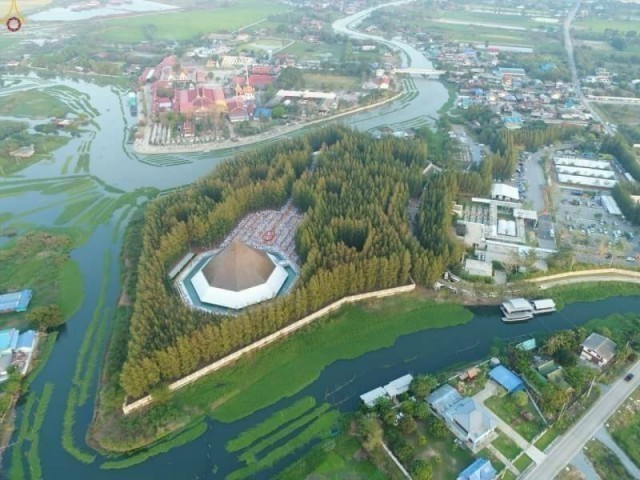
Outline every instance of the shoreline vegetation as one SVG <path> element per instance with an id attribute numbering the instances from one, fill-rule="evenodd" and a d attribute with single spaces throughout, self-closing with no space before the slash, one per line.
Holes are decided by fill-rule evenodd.
<path id="1" fill-rule="evenodd" d="M 447 211 L 437 212 L 452 202 L 441 202 L 442 196 L 455 195 L 455 179 L 445 175 L 426 180 L 414 158 L 422 158 L 420 141 L 413 146 L 389 137 L 378 141 L 341 127 L 327 127 L 300 138 L 271 146 L 224 163 L 211 174 L 187 189 L 162 197 L 151 203 L 126 239 L 123 253 L 126 290 L 132 306 L 118 309 L 117 329 L 124 342 L 111 341 L 99 405 L 89 433 L 90 444 L 102 452 L 121 453 L 142 448 L 190 425 L 195 418 L 207 415 L 224 422 L 232 422 L 293 394 L 312 382 L 327 365 L 393 344 L 398 337 L 429 328 L 441 328 L 464 323 L 472 317 L 461 305 L 440 303 L 415 295 L 351 306 L 254 355 L 237 362 L 174 394 L 169 393 L 165 385 L 228 353 L 221 352 L 179 362 L 188 369 L 182 372 L 164 363 L 192 344 L 191 336 L 176 338 L 159 329 L 151 341 L 141 337 L 126 340 L 130 332 L 155 332 L 151 317 L 176 319 L 176 330 L 206 323 L 207 329 L 198 341 L 205 351 L 221 335 L 229 335 L 247 320 L 247 326 L 261 331 L 257 336 L 248 330 L 241 335 L 247 340 L 258 339 L 344 295 L 398 284 L 410 273 L 418 285 L 432 285 L 457 251 L 448 237 Z M 247 212 L 281 206 L 289 197 L 305 216 L 296 234 L 296 249 L 302 261 L 300 282 L 290 295 L 251 309 L 251 319 L 208 316 L 185 308 L 163 279 L 165 270 L 184 254 L 185 239 L 208 248 L 219 243 Z M 125 391 L 133 399 L 150 391 L 159 402 L 146 410 L 123 418 L 121 407 Z M 560 289 L 567 301 L 583 301 L 594 295 L 622 293 L 623 288 L 590 290 L 583 284 Z M 428 214 L 419 215 L 411 237 L 406 205 L 413 195 Z M 282 368 L 298 358 L 307 358 L 285 387 L 271 380 L 283 377 Z M 309 345 L 317 345 L 318 338 L 331 347 L 311 358 L 308 354 Z M 203 220 L 192 206 L 203 203 L 216 214 Z M 382 255 L 407 248 L 400 261 Z M 327 233 L 321 230 L 330 224 L 334 243 L 324 244 Z M 402 164 L 392 163 L 382 152 L 404 159 Z M 352 204 L 349 194 L 368 197 Z M 385 232 L 376 232 L 371 225 L 387 225 Z M 373 212 L 371 206 L 382 202 L 382 210 Z M 339 257 L 347 252 L 351 257 L 342 264 Z M 329 269 L 342 272 L 333 281 Z M 322 286 L 332 285 L 333 291 L 322 293 Z M 353 156 L 365 154 L 367 162 Z M 335 201 L 341 191 L 343 204 Z M 265 165 L 264 158 L 277 159 Z M 350 278 L 351 286 L 339 279 Z M 270 329 L 261 326 L 264 318 Z M 432 245 L 426 253 L 422 245 Z M 372 259 L 382 263 L 367 265 Z M 386 285 L 379 284 L 389 274 Z M 353 210 L 349 216 L 341 210 Z M 352 340 L 357 330 L 358 342 Z M 377 242 L 386 237 L 387 244 Z M 383 200 L 378 192 L 386 192 Z M 196 239 L 191 232 L 200 232 Z"/>

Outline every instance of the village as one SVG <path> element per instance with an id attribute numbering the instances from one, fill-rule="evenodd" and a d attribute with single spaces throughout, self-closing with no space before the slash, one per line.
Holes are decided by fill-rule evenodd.
<path id="1" fill-rule="evenodd" d="M 447 372 L 424 376 L 407 374 L 360 396 L 362 414 L 380 423 L 389 444 L 385 449 L 402 471 L 423 478 L 415 464 L 436 459 L 435 465 L 441 464 L 436 457 L 447 458 L 448 467 L 433 467 L 434 475 L 463 480 L 523 477 L 546 459 L 545 452 L 554 441 L 560 430 L 564 430 L 589 406 L 595 378 L 607 369 L 619 371 L 620 366 L 627 363 L 627 351 L 620 353 L 615 342 L 596 332 L 590 334 L 576 346 L 576 352 L 569 348 L 560 355 L 551 346 L 560 336 L 547 338 L 541 346 L 533 336 L 505 345 L 501 359 L 518 357 L 519 372 L 509 365 L 503 365 L 500 358 L 494 357 L 456 371 L 453 375 Z M 561 409 L 551 404 L 549 391 L 555 391 L 566 403 Z"/>

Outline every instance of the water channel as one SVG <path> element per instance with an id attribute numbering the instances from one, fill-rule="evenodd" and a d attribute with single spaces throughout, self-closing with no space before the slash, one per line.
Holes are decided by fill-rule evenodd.
<path id="1" fill-rule="evenodd" d="M 40 392 L 45 384 L 51 382 L 55 387 L 40 434 L 40 458 L 45 478 L 72 480 L 99 479 L 126 479 L 145 480 L 222 478 L 240 466 L 235 457 L 224 450 L 227 441 L 298 398 L 312 395 L 319 403 L 330 402 L 343 411 L 356 409 L 358 395 L 407 372 L 432 372 L 454 363 L 473 360 L 485 356 L 494 337 L 509 338 L 536 331 L 568 328 L 611 313 L 640 311 L 640 297 L 616 298 L 594 303 L 570 305 L 560 312 L 522 325 L 506 325 L 501 322 L 495 308 L 476 308 L 471 322 L 466 325 L 438 330 L 428 330 L 399 338 L 393 346 L 366 354 L 356 359 L 336 362 L 325 369 L 316 381 L 294 395 L 238 421 L 228 424 L 210 422 L 207 433 L 193 442 L 128 469 L 115 471 L 99 470 L 102 458 L 89 465 L 80 463 L 63 450 L 61 443 L 62 421 L 78 353 L 89 323 L 98 307 L 104 268 L 109 269 L 109 282 L 106 286 L 104 316 L 116 304 L 119 291 L 118 259 L 122 235 L 113 236 L 116 222 L 97 228 L 83 246 L 73 252 L 72 257 L 80 266 L 84 281 L 84 300 L 80 309 L 67 323 L 66 329 L 59 337 L 50 359 L 32 385 L 34 392 Z M 104 184 L 127 191 L 146 186 L 166 189 L 188 184 L 209 171 L 232 152 L 171 155 L 171 166 L 161 167 L 150 163 L 150 158 L 134 155 L 124 141 L 124 131 L 134 120 L 121 108 L 125 92 L 67 79 L 45 80 L 30 77 L 22 79 L 16 89 L 27 86 L 66 85 L 88 95 L 91 103 L 99 112 L 90 149 L 90 174 Z M 447 91 L 440 83 L 418 77 L 414 82 L 417 93 L 409 102 L 392 104 L 350 117 L 348 123 L 362 130 L 388 125 L 402 125 L 415 120 L 432 118 L 447 99 Z M 44 210 L 28 220 L 41 225 L 51 225 L 59 208 L 60 198 L 30 192 L 2 199 L 0 211 L 20 211 L 24 206 L 51 202 L 51 211 Z M 72 139 L 69 144 L 58 151 L 50 162 L 37 164 L 21 172 L 21 176 L 31 179 L 59 178 L 66 158 L 76 153 L 82 139 Z M 77 445 L 84 438 L 91 420 L 93 406 L 90 402 L 77 409 L 73 430 Z M 389 43 L 406 52 L 411 66 L 431 67 L 421 53 L 400 41 L 371 38 Z M 271 478 L 275 472 L 296 459 L 302 451 L 284 459 L 269 472 L 263 472 L 259 478 Z M 336 29 L 344 29 L 364 16 L 362 12 L 337 23 Z M 3 472 L 7 472 L 12 452 L 10 447 L 3 457 Z M 95 395 L 97 377 L 93 376 L 91 398 Z M 17 426 L 21 422 L 22 406 L 17 409 Z M 110 262 L 102 262 L 106 251 Z"/>

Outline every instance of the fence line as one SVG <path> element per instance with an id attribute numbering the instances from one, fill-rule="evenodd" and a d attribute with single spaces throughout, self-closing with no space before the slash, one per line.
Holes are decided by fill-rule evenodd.
<path id="1" fill-rule="evenodd" d="M 413 291 L 415 287 L 415 282 L 408 285 L 345 297 L 269 335 L 222 358 L 174 382 L 169 385 L 169 390 L 174 391 L 178 390 L 209 374 L 214 372 L 234 362 L 249 353 L 267 346 L 281 338 L 296 331 L 318 319 L 323 317 L 345 305 L 368 299 L 385 297 Z M 126 415 L 152 403 L 153 399 L 151 395 L 146 396 L 127 405 L 126 397 L 121 410 Z"/>

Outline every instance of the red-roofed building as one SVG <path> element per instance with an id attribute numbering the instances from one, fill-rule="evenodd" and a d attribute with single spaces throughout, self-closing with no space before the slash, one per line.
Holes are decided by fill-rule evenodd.
<path id="1" fill-rule="evenodd" d="M 192 87 L 188 89 L 177 89 L 174 104 L 174 111 L 182 114 L 188 117 L 202 117 L 213 113 L 217 111 L 222 112 L 226 111 L 227 105 L 225 101 L 224 94 L 221 88 L 207 88 L 202 86 Z"/>
<path id="2" fill-rule="evenodd" d="M 248 80 L 250 85 L 255 88 L 263 88 L 274 83 L 276 79 L 270 75 L 250 75 Z M 247 81 L 246 77 L 242 76 L 236 76 L 231 79 L 231 83 L 234 85 L 238 85 L 244 87 Z"/>

